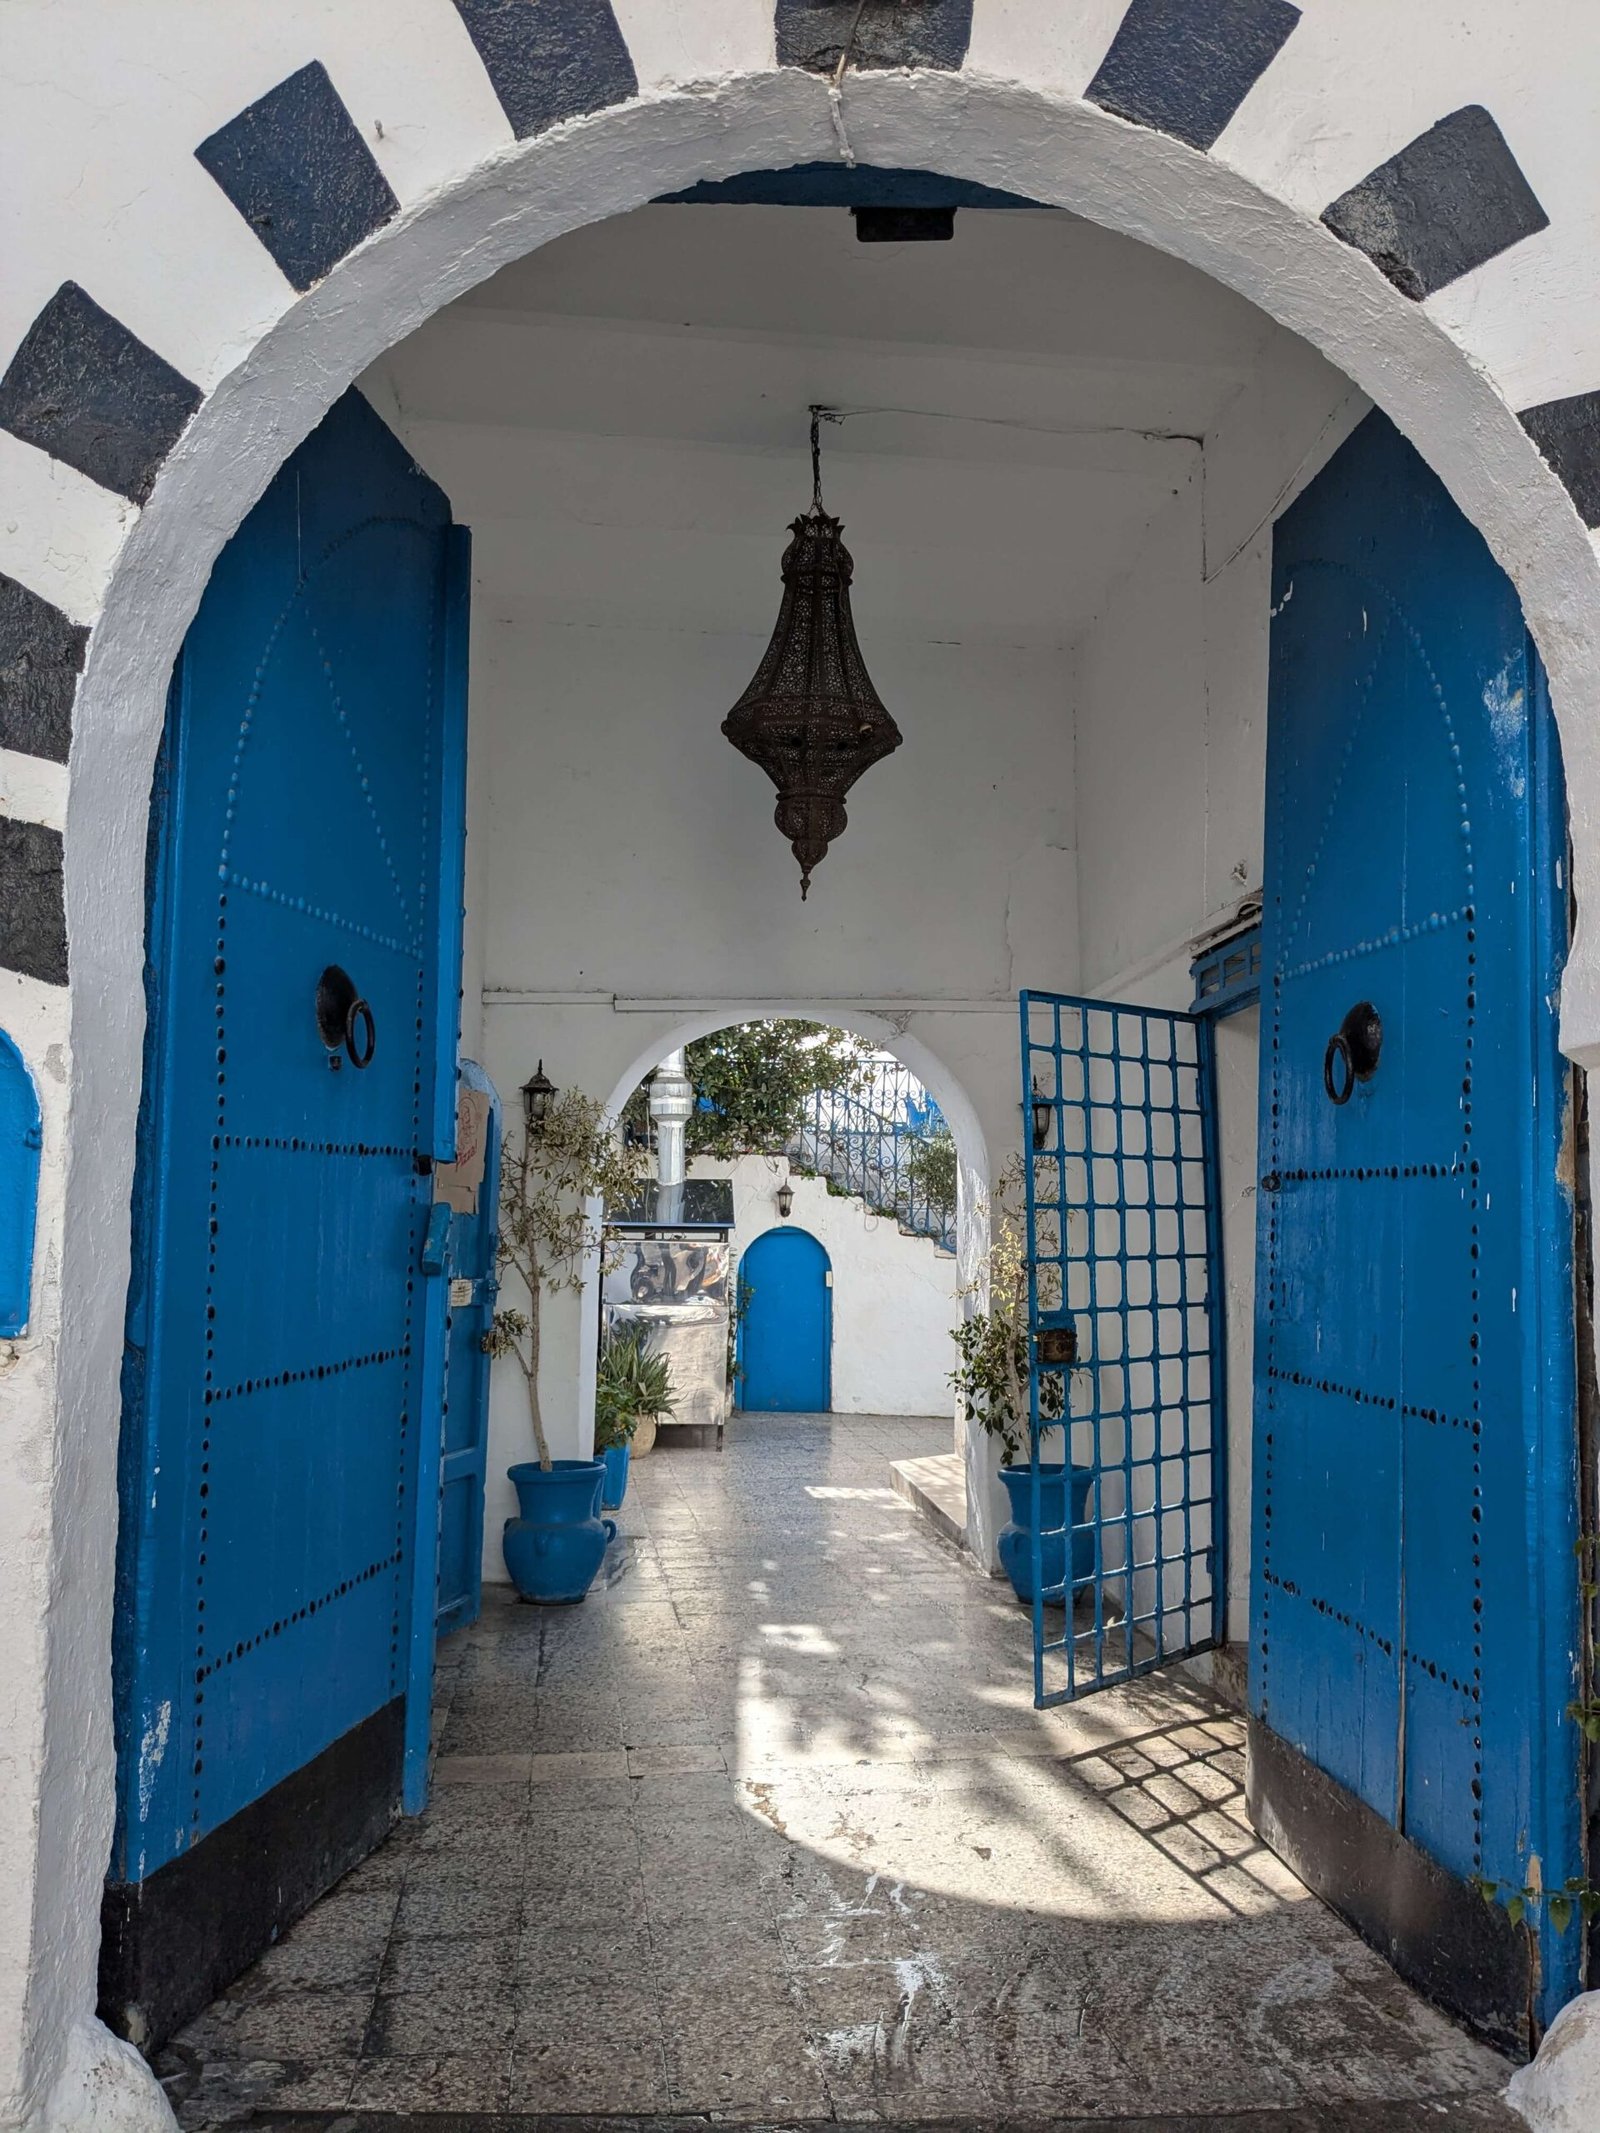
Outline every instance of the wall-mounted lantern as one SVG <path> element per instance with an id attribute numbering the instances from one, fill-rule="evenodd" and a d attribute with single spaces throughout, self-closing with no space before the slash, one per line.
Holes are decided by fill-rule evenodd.
<path id="1" fill-rule="evenodd" d="M 780 1220 L 787 1220 L 792 1212 L 794 1195 L 792 1185 L 786 1178 L 784 1183 L 778 1187 L 775 1196 L 775 1203 Z"/>
<path id="2" fill-rule="evenodd" d="M 1048 1144 L 1053 1110 L 1051 1101 L 1035 1080 L 1032 1084 L 1030 1107 L 1032 1148 L 1036 1152 L 1042 1151 Z"/>
<path id="3" fill-rule="evenodd" d="M 534 1074 L 522 1087 L 521 1093 L 528 1134 L 537 1136 L 543 1132 L 551 1106 L 558 1092 L 556 1087 L 545 1074 L 541 1057 Z"/>

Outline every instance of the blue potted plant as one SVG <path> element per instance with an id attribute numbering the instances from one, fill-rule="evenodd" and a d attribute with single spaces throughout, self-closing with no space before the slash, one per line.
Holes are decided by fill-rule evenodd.
<path id="1" fill-rule="evenodd" d="M 1031 1417 L 1027 1258 L 1024 1231 L 1015 1206 L 1020 1169 L 1015 1164 L 994 1194 L 992 1243 L 987 1257 L 986 1308 L 967 1317 L 953 1332 L 961 1360 L 950 1376 L 965 1415 L 998 1440 L 1001 1450 L 1000 1478 L 1008 1493 L 1011 1517 L 997 1538 L 997 1551 L 1019 1601 L 1033 1604 L 1035 1463 L 1030 1458 Z M 1093 1468 L 1073 1465 L 1064 1459 L 1037 1461 L 1041 1577 L 1046 1604 L 1066 1606 L 1069 1534 L 1073 1592 L 1094 1580 L 1097 1538 L 1086 1517 L 1095 1479 Z M 1041 1439 L 1063 1427 L 1066 1410 L 1065 1373 L 1049 1371 L 1040 1380 Z"/>
<path id="2" fill-rule="evenodd" d="M 633 1437 L 642 1421 L 658 1422 L 673 1413 L 675 1404 L 668 1358 L 649 1351 L 647 1329 L 641 1324 L 617 1326 L 606 1334 L 598 1359 L 595 1410 L 595 1448 L 606 1468 L 601 1501 L 605 1510 L 619 1509 L 626 1493 Z"/>
<path id="3" fill-rule="evenodd" d="M 604 1245 L 600 1224 L 590 1212 L 594 1204 L 625 1199 L 636 1186 L 637 1159 L 624 1151 L 600 1104 L 578 1091 L 558 1092 L 545 1079 L 541 1070 L 524 1089 L 524 1133 L 503 1152 L 498 1254 L 501 1271 L 516 1276 L 528 1296 L 527 1310 L 511 1305 L 497 1311 L 483 1345 L 493 1357 L 515 1361 L 524 1380 L 536 1458 L 507 1470 L 518 1497 L 519 1515 L 505 1524 L 503 1542 L 507 1569 L 521 1598 L 545 1604 L 571 1604 L 585 1598 L 617 1527 L 600 1513 L 606 1465 L 602 1457 L 552 1459 L 542 1413 L 538 1383 L 542 1302 L 547 1292 L 579 1285 L 587 1258 Z"/>

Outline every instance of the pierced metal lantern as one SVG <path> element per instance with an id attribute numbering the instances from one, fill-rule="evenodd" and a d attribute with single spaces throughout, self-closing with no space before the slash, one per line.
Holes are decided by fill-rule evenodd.
<path id="1" fill-rule="evenodd" d="M 899 746 L 903 737 L 870 681 L 856 637 L 849 594 L 854 565 L 841 537 L 841 521 L 826 513 L 821 499 L 818 424 L 827 411 L 813 408 L 811 434 L 814 487 L 810 511 L 791 523 L 791 540 L 781 560 L 782 600 L 772 639 L 749 686 L 722 723 L 722 731 L 737 749 L 766 771 L 779 792 L 773 818 L 800 862 L 802 900 L 807 896 L 813 870 L 848 823 L 843 797 L 865 770 Z"/>
<path id="2" fill-rule="evenodd" d="M 541 1057 L 534 1075 L 522 1086 L 521 1092 L 527 1129 L 532 1136 L 542 1133 L 548 1120 L 550 1109 L 559 1091 L 545 1074 Z"/>

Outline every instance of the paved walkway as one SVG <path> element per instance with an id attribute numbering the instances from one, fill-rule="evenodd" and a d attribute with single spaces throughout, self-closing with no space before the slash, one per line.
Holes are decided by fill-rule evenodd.
<path id="1" fill-rule="evenodd" d="M 861 1418 L 737 1418 L 724 1451 L 671 1435 L 633 1471 L 619 1575 L 578 1609 L 533 1610 L 492 1593 L 479 1624 L 443 1648 L 434 1804 L 347 1879 L 171 2048 L 162 2065 L 192 2133 L 282 2110 L 280 2125 L 405 2126 L 373 2113 L 625 2114 L 709 2115 L 754 2120 L 1102 2120 L 1247 2126 L 1251 2129 L 1513 2125 L 1490 2098 L 1507 2068 L 1428 2008 L 1257 1844 L 1242 1814 L 1240 1727 L 1200 1692 L 1171 1679 L 1109 1692 L 1066 1714 L 1031 1711 L 1027 1616 L 929 1531 L 890 1486 L 889 1462 L 941 1449 L 949 1425 Z"/>

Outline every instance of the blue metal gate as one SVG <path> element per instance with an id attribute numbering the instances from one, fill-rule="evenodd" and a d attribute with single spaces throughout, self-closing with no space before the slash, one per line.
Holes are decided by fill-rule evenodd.
<path id="1" fill-rule="evenodd" d="M 1203 1018 L 1149 1008 L 1028 991 L 1021 993 L 1023 1112 L 1032 1132 L 1024 1163 L 1028 1302 L 1035 1697 L 1038 1706 L 1064 1702 L 1213 1645 L 1222 1634 L 1226 1524 L 1225 1391 L 1211 1029 Z"/>
<path id="2" fill-rule="evenodd" d="M 1259 1721 L 1463 1882 L 1481 1876 L 1504 1896 L 1582 1875 L 1578 1731 L 1563 1714 L 1580 1674 L 1571 1204 L 1560 1184 L 1567 1096 L 1553 1010 L 1566 939 L 1563 818 L 1554 730 L 1514 589 L 1434 476 L 1386 420 L 1374 413 L 1278 524 L 1274 552 L 1263 981 L 1250 1702 Z M 1536 1904 L 1538 1975 L 1506 2013 L 1519 2021 L 1534 1990 L 1547 2017 L 1577 1986 L 1581 1933 L 1553 1933 L 1547 1907 Z M 1323 1893 L 1351 1902 L 1335 1872 Z"/>
<path id="3" fill-rule="evenodd" d="M 424 1403 L 442 1351 L 443 1288 L 419 1269 L 434 1159 L 453 1150 L 464 745 L 466 541 L 439 492 L 358 395 L 349 393 L 291 459 L 220 557 L 176 671 L 156 795 L 148 972 L 149 1006 L 121 1452 L 122 1506 L 116 1639 L 119 1804 L 112 1880 L 142 1883 L 339 1742 L 359 1739 L 381 1822 L 399 1778 L 404 1699 L 426 1706 L 432 1651 L 438 1430 Z M 269 1852 L 258 1861 L 268 1887 L 281 1866 Z M 316 1871 L 338 1870 L 330 1837 Z M 327 1808 L 355 1829 L 348 1800 Z"/>

